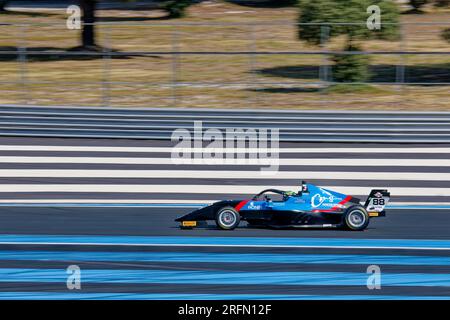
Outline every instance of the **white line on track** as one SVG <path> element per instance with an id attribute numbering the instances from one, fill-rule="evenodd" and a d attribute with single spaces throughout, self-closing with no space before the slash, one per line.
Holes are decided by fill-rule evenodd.
<path id="1" fill-rule="evenodd" d="M 263 179 L 267 180 L 274 179 L 302 179 L 306 180 L 311 179 L 350 180 L 394 180 L 417 181 L 450 181 L 450 173 L 427 173 L 393 172 L 338 172 L 316 171 L 307 171 L 303 172 L 287 171 L 271 172 L 265 173 L 258 171 L 229 171 L 199 170 L 73 170 L 51 169 L 47 170 L 43 169 L 39 170 L 31 169 L 22 170 L 16 169 L 0 169 L 0 178 L 26 177 L 31 178 L 161 178 L 224 179 Z"/>
<path id="2" fill-rule="evenodd" d="M 268 186 L 246 186 L 224 185 L 128 185 L 124 184 L 120 185 L 111 185 L 63 184 L 8 184 L 6 185 L 0 185 L 0 192 L 12 192 L 16 193 L 25 192 L 36 192 L 59 193 L 64 192 L 91 193 L 171 193 L 216 194 L 256 194 Z M 421 194 L 429 196 L 450 196 L 450 188 L 395 188 L 388 188 L 391 193 L 397 196 L 411 196 Z M 371 188 L 367 187 L 338 187 L 334 186 L 330 187 L 324 186 L 324 188 L 328 188 L 346 194 L 353 195 L 369 194 Z M 297 190 L 299 186 L 278 186 L 277 188 L 285 190 Z M 383 186 L 373 186 L 373 188 L 383 188 Z"/>
<path id="3" fill-rule="evenodd" d="M 271 165 L 269 164 L 308 166 L 306 165 L 351 166 L 429 166 L 433 167 L 438 166 L 442 167 L 446 166 L 450 166 L 450 159 L 364 159 L 358 158 L 348 159 L 340 158 L 334 159 L 312 158 L 268 159 L 212 159 L 175 159 L 171 162 L 168 158 L 139 158 L 107 157 L 30 157 L 0 156 L 0 163 L 65 163 L 88 164 L 168 164 L 181 165 L 181 164 L 190 165 Z"/>
<path id="4" fill-rule="evenodd" d="M 122 243 L 112 242 L 110 243 L 106 242 L 102 243 L 90 242 L 61 242 L 53 241 L 55 242 L 25 241 L 0 241 L 0 245 L 65 245 L 88 246 L 119 246 L 142 247 L 237 247 L 254 248 L 252 247 L 261 248 L 317 248 L 340 249 L 377 249 L 400 250 L 419 250 L 446 251 L 450 250 L 450 247 L 442 247 L 398 246 L 355 246 L 347 245 L 349 246 L 331 245 L 264 245 L 242 244 L 204 244 L 188 243 L 184 244 L 160 243 Z"/>
<path id="5" fill-rule="evenodd" d="M 418 148 L 396 147 L 394 148 L 285 148 L 273 149 L 269 148 L 265 149 L 251 148 L 238 148 L 230 149 L 222 148 L 214 149 L 218 152 L 226 153 L 241 152 L 253 152 L 251 153 L 278 151 L 281 153 L 416 153 L 421 154 L 446 153 L 450 153 L 450 148 Z M 147 152 L 145 153 L 189 151 L 184 149 L 185 148 L 162 147 L 116 147 L 94 146 L 59 146 L 37 145 L 0 145 L 0 151 L 67 151 L 90 152 Z M 195 152 L 201 152 L 205 149 L 199 148 L 191 148 L 190 151 Z"/>

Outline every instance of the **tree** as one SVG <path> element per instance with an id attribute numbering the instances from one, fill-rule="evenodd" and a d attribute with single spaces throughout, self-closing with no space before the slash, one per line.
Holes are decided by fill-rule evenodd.
<path id="1" fill-rule="evenodd" d="M 5 8 L 6 6 L 9 1 L 10 0 L 0 0 L 0 12 L 5 11 L 7 10 Z"/>
<path id="2" fill-rule="evenodd" d="M 366 82 L 370 75 L 368 71 L 369 58 L 367 55 L 345 54 L 336 54 L 332 56 L 332 60 L 334 64 L 332 68 L 333 80 L 337 82 Z M 348 44 L 344 51 L 350 52 L 353 51 L 360 51 L 360 47 L 353 44 Z"/>
<path id="3" fill-rule="evenodd" d="M 410 4 L 413 8 L 412 12 L 422 12 L 421 9 L 421 7 L 428 3 L 428 0 L 410 0 Z"/>
<path id="4" fill-rule="evenodd" d="M 185 14 L 186 9 L 192 4 L 192 0 L 179 0 L 177 1 L 168 1 L 163 7 L 168 13 L 170 18 L 180 18 L 184 16 Z"/>
<path id="5" fill-rule="evenodd" d="M 96 45 L 95 29 L 96 17 L 95 11 L 96 12 L 98 1 L 96 0 L 79 0 L 79 4 L 82 14 L 82 18 L 83 26 L 81 34 L 81 46 L 74 49 L 75 50 L 81 49 L 97 51 L 101 49 Z M 183 16 L 187 7 L 195 2 L 192 0 L 184 0 L 174 1 L 160 0 L 159 2 L 163 3 L 162 8 L 166 10 L 169 18 L 178 18 Z M 6 11 L 5 7 L 9 0 L 0 0 L 0 11 Z M 124 2 L 130 2 L 135 0 L 120 0 Z"/>
<path id="6" fill-rule="evenodd" d="M 313 1 L 301 0 L 299 2 L 300 11 L 298 35 L 300 39 L 312 44 L 317 45 L 326 43 L 331 39 L 338 36 L 346 35 L 345 53 L 333 55 L 332 59 L 335 63 L 333 67 L 333 76 L 335 81 L 342 82 L 347 82 L 364 81 L 368 76 L 368 66 L 369 60 L 366 56 L 355 54 L 350 54 L 351 51 L 360 51 L 362 46 L 361 41 L 373 39 L 395 40 L 399 37 L 398 29 L 398 12 L 397 7 L 393 2 L 386 0 L 371 1 L 369 0 L 317 0 Z M 381 10 L 381 28 L 378 30 L 371 30 L 367 27 L 366 22 L 370 14 L 367 13 L 367 8 L 374 4 L 379 6 Z"/>
<path id="7" fill-rule="evenodd" d="M 79 0 L 80 7 L 82 12 L 82 20 L 83 24 L 82 37 L 82 44 L 81 48 L 91 50 L 99 50 L 95 40 L 95 27 L 96 17 L 95 13 L 97 6 L 97 0 Z M 187 7 L 191 5 L 195 1 L 190 0 L 166 1 L 162 0 L 163 3 L 162 7 L 169 13 L 168 18 L 178 18 L 183 16 L 185 11 Z M 132 0 L 121 0 L 127 2 L 134 1 Z"/>
<path id="8" fill-rule="evenodd" d="M 83 49 L 96 49 L 95 34 L 95 26 L 96 18 L 95 13 L 97 5 L 97 0 L 80 0 L 80 6 L 82 13 L 82 17 L 83 27 L 81 36 L 82 44 Z"/>

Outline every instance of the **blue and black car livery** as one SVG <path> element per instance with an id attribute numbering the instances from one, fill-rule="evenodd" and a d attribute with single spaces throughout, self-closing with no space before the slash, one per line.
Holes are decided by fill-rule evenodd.
<path id="1" fill-rule="evenodd" d="M 360 204 L 360 199 L 334 191 L 303 182 L 300 191 L 294 192 L 275 189 L 265 189 L 250 199 L 244 200 L 227 200 L 216 202 L 210 205 L 196 210 L 177 219 L 182 228 L 191 228 L 206 224 L 206 221 L 215 221 L 218 228 L 226 230 L 234 230 L 242 221 L 246 221 L 249 226 L 279 228 L 344 228 L 352 230 L 363 230 L 368 226 L 370 218 L 385 216 L 384 209 L 390 198 L 390 193 L 383 189 L 376 189 L 371 191 L 364 205 Z"/>

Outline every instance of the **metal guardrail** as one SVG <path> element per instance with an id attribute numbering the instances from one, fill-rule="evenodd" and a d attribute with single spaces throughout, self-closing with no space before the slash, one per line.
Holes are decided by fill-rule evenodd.
<path id="1" fill-rule="evenodd" d="M 450 112 L 409 112 L 325 111 L 256 110 L 250 109 L 242 110 L 174 108 L 124 108 L 52 107 L 5 105 L 0 107 L 0 136 L 15 136 L 62 137 L 152 139 L 169 140 L 173 131 L 181 127 L 193 131 L 194 121 L 202 121 L 203 129 L 215 128 L 219 129 L 278 128 L 281 141 L 292 142 L 343 142 L 414 143 L 450 143 Z"/>

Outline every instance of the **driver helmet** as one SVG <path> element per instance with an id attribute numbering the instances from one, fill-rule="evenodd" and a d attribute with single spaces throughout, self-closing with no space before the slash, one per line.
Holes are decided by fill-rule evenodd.
<path id="1" fill-rule="evenodd" d="M 307 193 L 309 192 L 307 184 L 305 181 L 302 181 L 302 184 L 301 193 Z"/>

